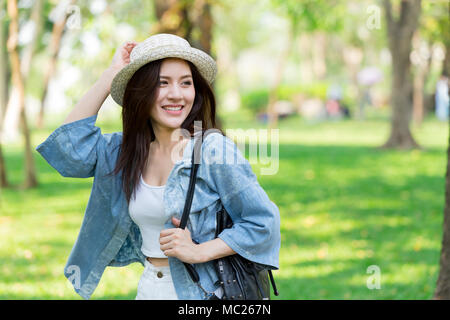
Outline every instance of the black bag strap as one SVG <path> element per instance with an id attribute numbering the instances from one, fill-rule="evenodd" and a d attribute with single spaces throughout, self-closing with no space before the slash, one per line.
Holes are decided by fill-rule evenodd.
<path id="1" fill-rule="evenodd" d="M 190 212 L 193 197 L 194 193 L 197 173 L 200 162 L 200 148 L 202 143 L 203 137 L 203 131 L 201 136 L 195 141 L 191 158 L 191 162 L 192 166 L 191 168 L 189 185 L 187 194 L 185 204 L 180 223 L 180 228 L 185 229 Z"/>
<path id="2" fill-rule="evenodd" d="M 185 229 L 190 212 L 194 193 L 197 173 L 200 161 L 200 148 L 202 143 L 203 137 L 203 131 L 199 138 L 195 141 L 192 154 L 191 161 L 191 168 L 189 185 L 184 208 L 181 219 L 179 228 Z M 200 279 L 198 274 L 194 267 L 191 264 L 183 262 L 190 276 L 194 283 L 198 285 L 203 291 L 205 291 L 200 284 Z"/>

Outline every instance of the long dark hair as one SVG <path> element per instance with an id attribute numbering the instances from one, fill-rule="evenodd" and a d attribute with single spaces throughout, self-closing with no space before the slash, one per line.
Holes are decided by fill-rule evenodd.
<path id="1" fill-rule="evenodd" d="M 129 202 L 134 191 L 138 187 L 139 179 L 147 163 L 150 143 L 155 140 L 155 134 L 150 120 L 149 111 L 157 99 L 160 69 L 163 59 L 150 62 L 137 70 L 129 81 L 126 87 L 123 99 L 122 113 L 123 137 L 118 159 L 114 170 L 109 174 L 117 174 L 122 171 L 122 185 L 127 201 Z M 189 131 L 191 138 L 194 134 L 194 121 L 201 121 L 203 132 L 214 127 L 223 135 L 223 131 L 216 127 L 216 102 L 213 90 L 209 84 L 190 61 L 186 61 L 189 65 L 192 75 L 195 91 L 195 99 L 191 110 L 189 114 L 181 125 L 181 128 Z"/>

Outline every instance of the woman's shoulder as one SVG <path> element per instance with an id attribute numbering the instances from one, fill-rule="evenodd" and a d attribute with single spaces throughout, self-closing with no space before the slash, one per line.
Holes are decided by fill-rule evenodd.
<path id="1" fill-rule="evenodd" d="M 206 164 L 218 164 L 233 165 L 233 167 L 236 165 L 244 165 L 244 167 L 248 167 L 248 170 L 251 170 L 251 168 L 248 161 L 245 157 L 240 147 L 236 144 L 234 140 L 217 130 L 205 133 L 205 137 L 203 141 L 203 150 L 202 155 Z"/>
<path id="2" fill-rule="evenodd" d="M 233 140 L 228 137 L 218 130 L 213 129 L 205 132 L 203 140 L 203 145 L 202 147 L 204 156 L 209 157 L 207 158 L 216 157 L 219 155 L 223 155 L 238 152 L 236 145 Z"/>
<path id="3" fill-rule="evenodd" d="M 220 131 L 217 129 L 208 129 L 204 134 L 203 141 L 203 145 L 207 148 L 222 146 L 231 146 L 235 145 L 234 141 L 225 135 Z"/>
<path id="4" fill-rule="evenodd" d="M 105 139 L 106 144 L 113 146 L 116 146 L 121 144 L 122 143 L 123 133 L 121 132 L 114 132 L 110 133 L 107 133 L 103 134 L 103 138 Z"/>

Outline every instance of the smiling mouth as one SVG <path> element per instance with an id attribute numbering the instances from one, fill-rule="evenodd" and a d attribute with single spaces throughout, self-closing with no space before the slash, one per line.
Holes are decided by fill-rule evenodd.
<path id="1" fill-rule="evenodd" d="M 179 111 L 185 107 L 183 106 L 179 106 L 173 107 L 175 106 L 163 106 L 162 108 L 168 111 Z"/>

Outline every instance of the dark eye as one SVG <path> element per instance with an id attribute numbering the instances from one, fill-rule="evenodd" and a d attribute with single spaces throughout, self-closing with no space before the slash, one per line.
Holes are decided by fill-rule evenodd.
<path id="1" fill-rule="evenodd" d="M 191 85 L 191 81 L 187 81 L 185 82 L 184 83 L 184 84 Z"/>
<path id="2" fill-rule="evenodd" d="M 163 84 L 167 84 L 167 81 L 162 80 L 164 81 L 159 81 L 159 85 Z"/>

